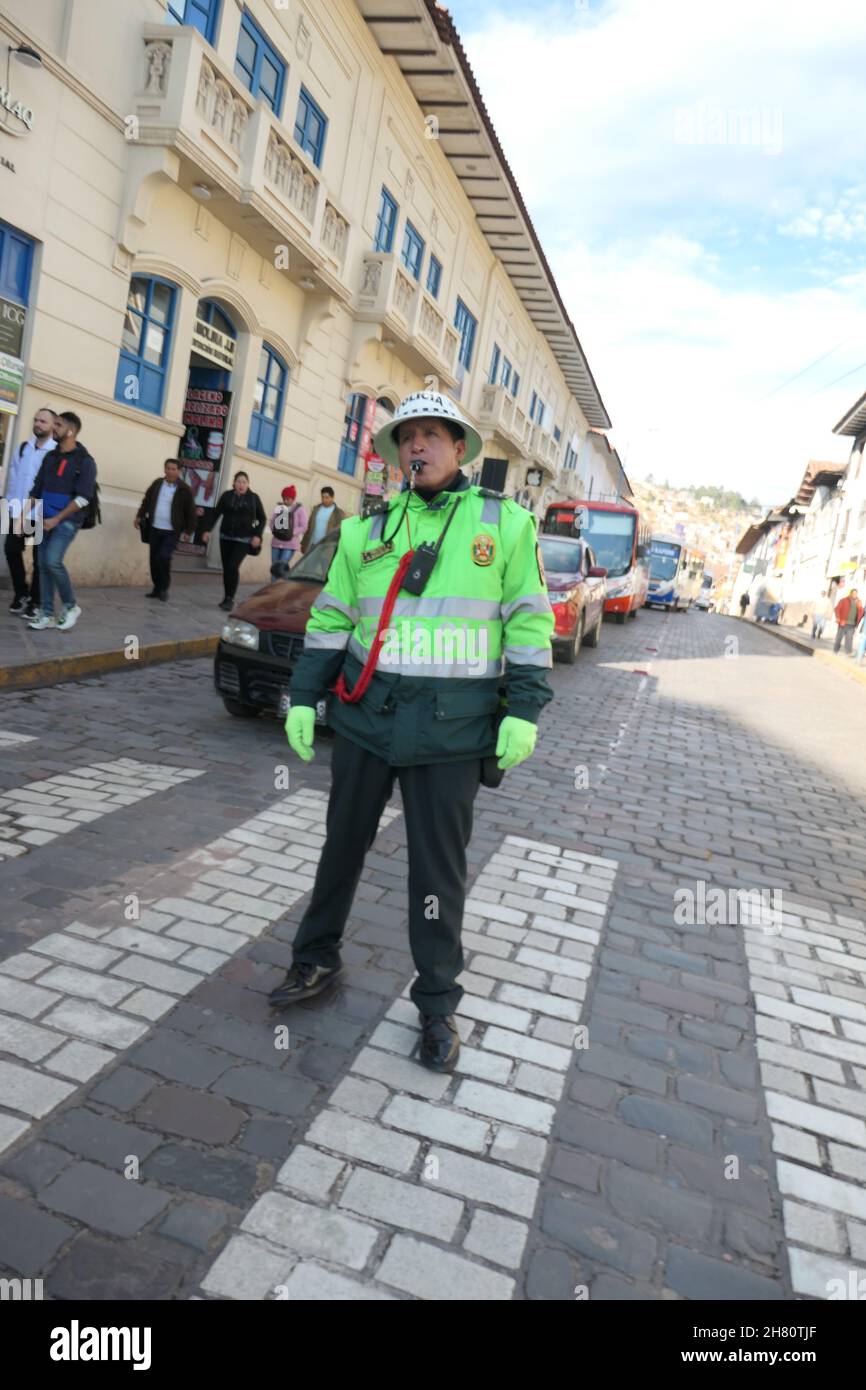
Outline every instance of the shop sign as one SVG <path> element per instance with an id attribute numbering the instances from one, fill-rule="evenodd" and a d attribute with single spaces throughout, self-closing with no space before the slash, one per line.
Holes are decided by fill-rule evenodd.
<path id="1" fill-rule="evenodd" d="M 0 128 L 11 136 L 20 137 L 32 131 L 34 122 L 34 111 L 19 100 L 5 87 L 0 87 L 0 107 L 26 128 L 18 129 L 10 125 L 6 119 L 0 119 Z"/>
<path id="2" fill-rule="evenodd" d="M 26 313 L 26 307 L 13 301 L 0 297 L 0 351 L 15 357 L 20 356 Z"/>
<path id="3" fill-rule="evenodd" d="M 197 317 L 194 326 L 192 340 L 193 351 L 222 367 L 232 370 L 236 343 L 234 338 L 221 332 L 212 325 Z"/>
<path id="4" fill-rule="evenodd" d="M 17 414 L 23 385 L 25 365 L 23 361 L 16 356 L 0 351 L 0 413 Z"/>
<path id="5" fill-rule="evenodd" d="M 536 487 L 541 485 L 542 481 L 542 471 L 536 468 L 532 468 L 527 471 L 526 480 L 526 486 L 531 487 Z"/>

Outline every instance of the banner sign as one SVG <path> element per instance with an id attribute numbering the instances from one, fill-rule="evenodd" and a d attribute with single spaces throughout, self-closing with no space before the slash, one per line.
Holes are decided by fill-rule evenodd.
<path id="1" fill-rule="evenodd" d="M 191 388 L 187 393 L 182 419 L 186 429 L 178 451 L 181 476 L 192 489 L 198 519 L 193 540 L 178 543 L 176 554 L 205 555 L 207 547 L 202 538 L 203 533 L 210 531 L 214 512 L 218 499 L 219 476 L 224 454 L 226 421 L 229 413 L 232 392 L 228 391 Z"/>

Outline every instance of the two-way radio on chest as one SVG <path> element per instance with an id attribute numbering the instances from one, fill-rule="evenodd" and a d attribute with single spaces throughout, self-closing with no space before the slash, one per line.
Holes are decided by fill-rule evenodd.
<path id="1" fill-rule="evenodd" d="M 414 596 L 421 595 L 433 571 L 447 533 L 463 497 L 459 494 L 453 506 L 440 536 L 434 547 L 424 542 L 416 550 L 411 548 L 402 556 L 383 602 L 376 633 L 362 671 L 353 690 L 349 692 L 342 671 L 332 689 L 343 703 L 355 703 L 362 698 L 372 678 L 400 589 Z M 375 551 L 365 552 L 362 558 L 366 561 L 393 549 L 393 539 L 407 515 L 411 489 L 399 520 L 391 535 Z M 413 464 L 413 485 L 415 469 Z"/>

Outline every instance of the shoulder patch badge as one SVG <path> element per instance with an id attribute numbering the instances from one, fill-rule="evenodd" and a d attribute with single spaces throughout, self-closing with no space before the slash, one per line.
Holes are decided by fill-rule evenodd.
<path id="1" fill-rule="evenodd" d="M 546 577 L 543 565 L 543 561 L 540 543 L 536 542 L 536 554 L 539 577 L 542 584 L 547 589 L 547 584 Z"/>
<path id="2" fill-rule="evenodd" d="M 474 538 L 472 545 L 472 559 L 475 564 L 481 566 L 488 566 L 493 562 L 496 547 L 494 537 L 487 533 L 481 533 Z"/>

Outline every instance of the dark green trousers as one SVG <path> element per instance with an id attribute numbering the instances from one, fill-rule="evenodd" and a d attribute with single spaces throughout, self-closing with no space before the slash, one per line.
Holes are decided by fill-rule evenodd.
<path id="1" fill-rule="evenodd" d="M 466 849 L 472 833 L 473 804 L 480 783 L 481 759 L 396 768 L 340 735 L 335 735 L 332 762 L 332 784 L 327 815 L 327 833 L 309 906 L 299 926 L 293 949 L 294 963 L 312 963 L 328 968 L 339 964 L 341 940 L 367 852 L 373 843 L 383 809 L 390 797 L 395 778 L 399 781 L 405 814 L 408 849 L 409 942 L 417 973 L 409 994 L 421 1014 L 453 1014 L 465 992 L 456 981 L 464 966 L 461 932 L 466 888 Z"/>

